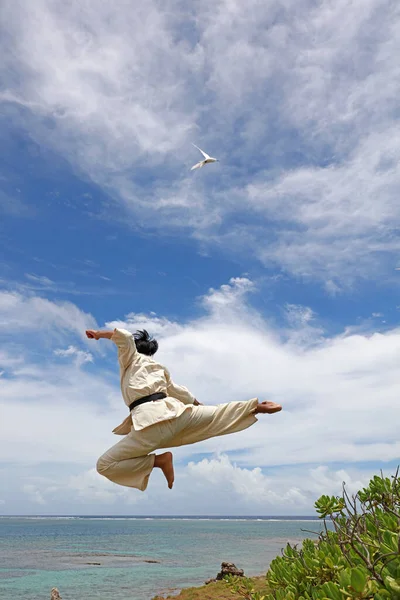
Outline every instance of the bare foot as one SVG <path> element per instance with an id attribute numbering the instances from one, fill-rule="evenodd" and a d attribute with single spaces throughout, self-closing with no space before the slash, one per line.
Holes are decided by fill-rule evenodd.
<path id="1" fill-rule="evenodd" d="M 174 473 L 173 460 L 173 456 L 171 452 L 166 452 L 156 456 L 154 464 L 155 467 L 161 468 L 162 471 L 167 481 L 169 489 L 172 489 L 174 481 Z"/>
<path id="2" fill-rule="evenodd" d="M 265 401 L 260 403 L 259 403 L 256 409 L 255 410 L 255 414 L 259 413 L 266 414 L 272 414 L 278 412 L 282 410 L 282 406 L 276 403 L 269 401 Z"/>

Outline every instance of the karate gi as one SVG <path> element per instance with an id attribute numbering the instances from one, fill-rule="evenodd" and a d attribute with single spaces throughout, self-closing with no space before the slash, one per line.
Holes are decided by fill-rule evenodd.
<path id="1" fill-rule="evenodd" d="M 117 345 L 120 370 L 120 380 L 123 399 L 128 407 L 134 401 L 157 392 L 163 392 L 167 395 L 166 399 L 144 403 L 134 408 L 129 415 L 113 432 L 125 437 L 102 455 L 97 462 L 97 472 L 116 483 L 144 491 L 147 487 L 150 474 L 154 466 L 155 456 L 154 451 L 163 448 L 169 448 L 198 442 L 213 437 L 240 431 L 247 428 L 257 420 L 253 412 L 259 402 L 257 398 L 243 402 L 232 402 L 215 406 L 194 406 L 194 397 L 185 387 L 177 385 L 173 382 L 167 369 L 152 358 L 137 351 L 134 338 L 131 333 L 123 329 L 115 329 L 111 339 Z"/>

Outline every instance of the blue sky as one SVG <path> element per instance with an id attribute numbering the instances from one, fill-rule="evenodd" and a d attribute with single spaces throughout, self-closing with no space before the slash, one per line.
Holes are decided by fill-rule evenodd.
<path id="1" fill-rule="evenodd" d="M 2 9 L 0 114 L 1 158 L 0 185 L 0 310 L 1 336 L 0 513 L 161 514 L 225 514 L 252 514 L 308 514 L 320 493 L 339 493 L 343 478 L 355 489 L 380 468 L 392 472 L 399 461 L 398 433 L 399 271 L 399 94 L 396 58 L 400 50 L 400 16 L 395 1 L 336 2 L 221 1 L 192 4 L 149 2 L 139 8 L 128 1 L 115 5 L 41 0 L 33 6 L 6 0 Z M 110 485 L 93 471 L 97 456 L 117 440 L 109 432 L 124 414 L 113 345 L 91 343 L 83 337 L 85 327 L 110 327 L 118 324 L 133 330 L 146 325 L 160 340 L 160 360 L 206 404 L 262 396 L 282 401 L 285 411 L 243 433 L 176 451 L 177 480 L 168 509 L 158 501 L 168 492 L 156 473 L 145 495 Z M 221 161 L 192 173 L 189 168 L 201 158 L 193 142 Z"/>

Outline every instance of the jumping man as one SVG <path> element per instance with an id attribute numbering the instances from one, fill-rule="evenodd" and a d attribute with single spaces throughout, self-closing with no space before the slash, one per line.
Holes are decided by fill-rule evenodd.
<path id="1" fill-rule="evenodd" d="M 198 402 L 187 389 L 174 383 L 168 370 L 152 358 L 158 348 L 158 342 L 149 336 L 146 330 L 136 332 L 134 335 L 124 329 L 117 328 L 113 331 L 86 330 L 87 338 L 98 340 L 102 338 L 112 340 L 118 348 L 118 355 L 122 396 L 131 414 L 112 432 L 121 435 L 125 435 L 123 439 L 102 455 L 97 462 L 97 471 L 110 480 L 121 485 L 136 488 L 142 491 L 146 489 L 150 475 L 154 467 L 161 469 L 171 490 L 174 480 L 173 458 L 171 451 L 155 455 L 156 450 L 195 443 L 211 438 L 244 430 L 257 421 L 256 414 L 271 414 L 282 410 L 281 405 L 268 401 L 259 403 L 257 398 L 246 401 L 231 402 L 214 406 L 205 406 Z"/>

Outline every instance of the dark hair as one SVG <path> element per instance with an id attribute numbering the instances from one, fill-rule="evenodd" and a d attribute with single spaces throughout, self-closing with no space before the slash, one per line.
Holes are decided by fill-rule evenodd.
<path id="1" fill-rule="evenodd" d="M 158 349 L 158 344 L 157 340 L 153 339 L 146 330 L 139 330 L 134 334 L 134 338 L 137 350 L 140 353 L 150 356 L 154 355 Z"/>

